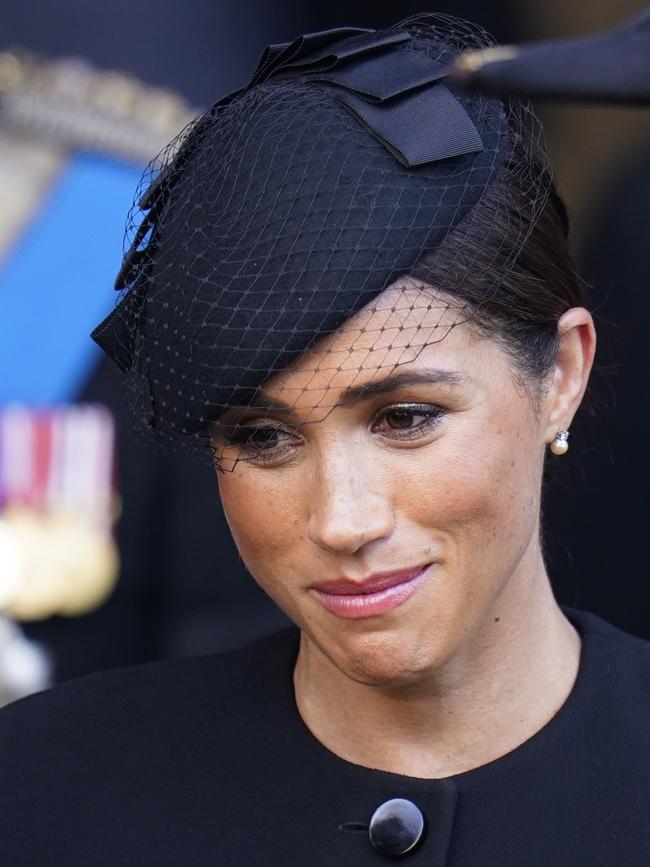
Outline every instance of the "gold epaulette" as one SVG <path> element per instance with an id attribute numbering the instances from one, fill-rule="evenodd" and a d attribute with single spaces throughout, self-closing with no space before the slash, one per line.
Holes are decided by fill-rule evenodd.
<path id="1" fill-rule="evenodd" d="M 71 58 L 49 60 L 18 50 L 0 52 L 0 125 L 23 135 L 35 138 L 67 151 L 92 151 L 142 164 L 153 158 L 189 121 L 195 113 L 184 99 L 171 91 L 146 85 L 126 73 L 100 70 L 81 59 Z"/>

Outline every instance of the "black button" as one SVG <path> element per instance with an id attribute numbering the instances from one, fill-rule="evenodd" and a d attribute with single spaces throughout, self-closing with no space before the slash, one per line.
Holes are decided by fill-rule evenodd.
<path id="1" fill-rule="evenodd" d="M 369 835 L 372 845 L 381 853 L 389 857 L 396 857 L 407 854 L 413 851 L 424 835 L 424 817 L 419 808 L 409 800 L 397 798 L 387 801 L 378 807 L 373 814 L 369 826 Z"/>

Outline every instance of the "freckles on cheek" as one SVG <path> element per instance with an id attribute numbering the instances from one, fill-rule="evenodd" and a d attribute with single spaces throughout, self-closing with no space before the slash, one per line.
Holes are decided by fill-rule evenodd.
<path id="1" fill-rule="evenodd" d="M 223 508 L 236 545 L 245 565 L 262 586 L 266 586 L 268 575 L 278 561 L 285 562 L 288 554 L 295 545 L 299 529 L 299 519 L 297 515 L 295 498 L 284 496 L 281 487 L 262 483 L 254 477 L 250 479 L 242 473 L 239 477 L 235 476 L 220 480 L 220 492 Z"/>
<path id="2" fill-rule="evenodd" d="M 402 476 L 399 496 L 411 519 L 449 537 L 451 544 L 463 548 L 465 556 L 472 556 L 472 549 L 504 543 L 519 529 L 523 515 L 529 513 L 529 507 L 522 509 L 522 502 L 528 502 L 524 495 L 530 484 L 529 460 L 515 432 L 487 424 L 475 427 L 439 443 L 439 448 L 430 451 L 425 460 L 418 461 L 406 479 Z"/>
<path id="3" fill-rule="evenodd" d="M 450 512 L 456 515 L 459 524 L 473 535 L 477 543 L 469 554 L 483 560 L 488 550 L 495 561 L 517 559 L 528 544 L 530 534 L 537 520 L 539 485 L 531 471 L 531 453 L 524 433 L 517 430 L 496 428 L 460 462 L 456 479 L 449 484 L 456 487 L 457 495 L 452 501 Z"/>

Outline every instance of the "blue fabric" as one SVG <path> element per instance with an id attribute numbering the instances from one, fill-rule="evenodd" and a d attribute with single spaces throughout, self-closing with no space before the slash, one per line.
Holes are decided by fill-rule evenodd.
<path id="1" fill-rule="evenodd" d="M 89 154 L 80 154 L 73 157 L 60 174 L 32 222 L 0 272 L 0 405 L 15 402 L 37 405 L 49 405 L 73 400 L 99 359 L 100 353 L 89 337 L 90 330 L 114 305 L 113 280 L 121 261 L 124 222 L 141 169 L 128 164 Z"/>

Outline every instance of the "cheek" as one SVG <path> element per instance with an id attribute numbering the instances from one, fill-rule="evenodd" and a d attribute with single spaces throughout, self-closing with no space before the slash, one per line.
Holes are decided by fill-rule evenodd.
<path id="1" fill-rule="evenodd" d="M 540 472 L 538 466 L 534 427 L 525 416 L 515 415 L 510 419 L 503 413 L 497 418 L 487 415 L 450 426 L 449 433 L 419 455 L 415 461 L 405 461 L 395 493 L 398 509 L 411 522 L 430 527 L 434 536 L 440 535 L 445 556 L 459 568 L 466 567 L 468 577 L 489 568 L 488 560 L 495 562 L 521 557 L 537 521 L 539 505 Z"/>
<path id="2" fill-rule="evenodd" d="M 247 568 L 256 580 L 274 599 L 278 600 L 278 582 L 273 579 L 290 561 L 290 553 L 295 547 L 300 531 L 300 518 L 297 507 L 300 498 L 294 487 L 274 473 L 267 474 L 274 477 L 273 485 L 264 481 L 263 473 L 249 471 L 244 467 L 219 477 L 220 496 L 226 518 L 238 550 Z"/>

